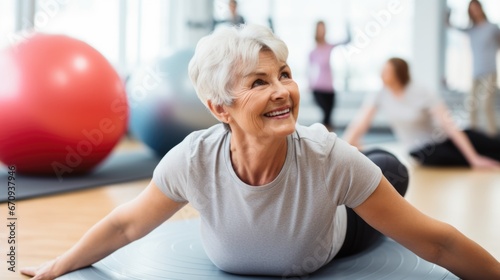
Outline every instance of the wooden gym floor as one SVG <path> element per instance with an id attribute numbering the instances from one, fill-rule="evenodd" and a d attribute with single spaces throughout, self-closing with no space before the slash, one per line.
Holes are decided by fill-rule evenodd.
<path id="1" fill-rule="evenodd" d="M 500 171 L 480 171 L 461 168 L 449 168 L 435 169 L 419 167 L 409 162 L 397 145 L 389 143 L 381 146 L 398 155 L 409 167 L 411 179 L 409 189 L 406 198 L 421 211 L 437 219 L 450 223 L 491 252 L 499 260 L 500 258 Z M 134 198 L 147 184 L 149 180 L 142 180 L 133 182 L 104 186 L 92 189 L 22 201 L 17 202 L 18 227 L 17 236 L 18 245 L 16 271 L 21 267 L 37 265 L 60 255 L 79 239 L 85 231 L 117 206 Z M 0 230 L 0 279 L 28 279 L 19 274 L 8 271 L 6 260 L 7 234 L 6 225 L 1 225 Z M 186 219 L 196 217 L 198 213 L 188 205 L 171 219 Z M 129 149 L 142 148 L 140 144 L 124 141 L 117 149 Z M 0 221 L 7 222 L 7 206 L 4 202 L 0 207 Z"/>

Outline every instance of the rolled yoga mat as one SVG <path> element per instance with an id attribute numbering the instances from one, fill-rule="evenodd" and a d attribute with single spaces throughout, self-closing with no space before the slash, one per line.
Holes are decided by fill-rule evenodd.
<path id="1" fill-rule="evenodd" d="M 286 277 L 244 276 L 225 273 L 217 268 L 208 258 L 201 244 L 198 219 L 175 221 L 165 223 L 143 238 L 118 250 L 111 255 L 90 267 L 75 271 L 58 278 L 62 280 L 89 279 L 95 280 L 114 279 L 183 279 L 206 280 L 245 279 L 266 280 L 289 279 L 365 279 L 369 280 L 378 279 L 459 279 L 443 268 L 423 260 L 407 249 L 390 239 L 385 238 L 361 254 L 332 261 L 327 265 L 311 275 L 299 277 Z"/>

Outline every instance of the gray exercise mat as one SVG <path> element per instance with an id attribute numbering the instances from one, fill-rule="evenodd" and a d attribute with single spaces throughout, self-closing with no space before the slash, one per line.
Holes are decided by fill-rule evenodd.
<path id="1" fill-rule="evenodd" d="M 114 279 L 192 279 L 196 280 L 235 279 L 256 279 L 263 280 L 292 279 L 343 279 L 347 280 L 360 279 L 455 279 L 459 279 L 443 268 L 430 263 L 420 258 L 397 243 L 389 239 L 385 239 L 361 254 L 339 260 L 335 260 L 312 275 L 301 277 L 268 277 L 242 276 L 225 273 L 213 265 L 205 253 L 200 240 L 198 219 L 165 223 L 145 237 L 131 244 L 120 249 L 106 258 L 90 267 L 76 271 L 63 276 L 57 279 L 64 280 L 89 279 L 95 280 Z"/>
<path id="2" fill-rule="evenodd" d="M 147 178 L 151 177 L 154 169 L 160 160 L 151 150 L 145 149 L 129 151 L 116 151 L 110 155 L 107 159 L 92 172 L 84 175 L 74 176 L 63 176 L 61 181 L 55 176 L 51 177 L 37 176 L 24 176 L 16 173 L 16 195 L 15 199 L 19 200 L 83 189 L 117 183 Z M 6 186 L 8 177 L 8 171 L 6 167 L 0 165 L 0 182 Z M 0 191 L 0 202 L 8 201 L 6 187 Z"/>

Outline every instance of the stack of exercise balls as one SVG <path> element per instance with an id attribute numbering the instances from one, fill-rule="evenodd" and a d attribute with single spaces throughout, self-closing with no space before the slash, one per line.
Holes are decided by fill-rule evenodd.
<path id="1" fill-rule="evenodd" d="M 0 55 L 0 161 L 7 165 L 15 165 L 19 173 L 42 175 L 55 175 L 61 178 L 65 175 L 81 174 L 90 171 L 105 159 L 126 131 L 128 118 L 128 109 L 124 83 L 112 66 L 100 53 L 89 45 L 79 40 L 61 35 L 36 34 L 2 51 Z"/>
<path id="2" fill-rule="evenodd" d="M 206 128 L 218 122 L 199 100 L 188 76 L 188 64 L 194 53 L 193 49 L 182 49 L 161 57 L 151 64 L 140 69 L 133 73 L 127 83 L 127 90 L 130 109 L 130 130 L 134 136 L 151 148 L 160 158 L 193 131 Z"/>

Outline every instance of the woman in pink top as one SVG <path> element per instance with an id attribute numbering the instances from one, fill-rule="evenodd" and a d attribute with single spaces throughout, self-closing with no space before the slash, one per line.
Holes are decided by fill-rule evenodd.
<path id="1" fill-rule="evenodd" d="M 350 35 L 345 42 L 334 44 L 328 43 L 325 38 L 326 32 L 325 22 L 319 20 L 316 25 L 315 39 L 316 43 L 316 47 L 311 52 L 309 56 L 309 63 L 310 67 L 309 78 L 310 87 L 314 95 L 315 101 L 323 111 L 324 117 L 322 122 L 328 129 L 333 130 L 333 125 L 330 121 L 332 112 L 335 105 L 335 93 L 333 85 L 332 69 L 330 63 L 331 52 L 334 47 L 345 44 L 350 43 Z"/>

